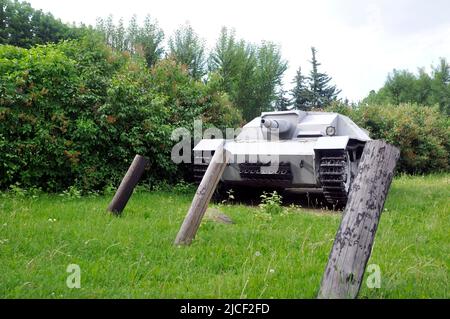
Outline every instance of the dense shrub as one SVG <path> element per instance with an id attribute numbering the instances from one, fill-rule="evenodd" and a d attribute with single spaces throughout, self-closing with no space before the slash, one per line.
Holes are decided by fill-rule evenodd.
<path id="1" fill-rule="evenodd" d="M 161 179 L 175 181 L 180 174 L 181 167 L 171 163 L 170 152 L 173 142 L 169 139 L 173 129 L 182 126 L 192 128 L 194 118 L 202 118 L 212 124 L 221 127 L 239 125 L 240 115 L 229 103 L 226 95 L 201 82 L 192 80 L 183 68 L 169 60 L 162 60 L 150 70 L 146 66 L 145 61 L 131 57 L 126 53 L 114 52 L 93 37 L 25 49 L 9 46 L 0 46 L 0 189 L 18 183 L 23 187 L 37 186 L 50 191 L 60 191 L 74 185 L 83 190 L 96 190 L 118 181 L 137 152 L 150 158 L 151 166 L 145 177 L 149 183 Z"/>
<path id="2" fill-rule="evenodd" d="M 363 106 L 353 109 L 340 105 L 336 105 L 326 110 L 333 111 L 347 115 L 351 118 L 359 125 L 370 131 L 371 138 L 376 139 L 383 139 L 390 143 L 399 147 L 401 151 L 401 156 L 398 166 L 398 170 L 402 172 L 413 173 L 425 173 L 445 170 L 449 170 L 450 140 L 450 122 L 449 118 L 439 111 L 438 107 L 427 107 L 414 104 L 402 104 L 398 105 L 369 105 Z"/>

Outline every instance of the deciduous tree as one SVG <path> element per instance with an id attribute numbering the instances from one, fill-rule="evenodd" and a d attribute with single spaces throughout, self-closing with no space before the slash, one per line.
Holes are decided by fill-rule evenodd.
<path id="1" fill-rule="evenodd" d="M 200 79 L 205 73 L 205 61 L 204 45 L 203 43 L 193 29 L 191 25 L 186 24 L 175 31 L 174 35 L 169 40 L 169 54 L 179 62 L 187 67 L 191 76 L 196 79 Z"/>

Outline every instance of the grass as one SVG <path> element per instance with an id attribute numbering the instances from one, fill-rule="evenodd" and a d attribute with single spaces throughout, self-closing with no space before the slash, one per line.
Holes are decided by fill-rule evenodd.
<path id="1" fill-rule="evenodd" d="M 0 194 L 0 297 L 5 298 L 315 298 L 340 219 L 340 214 L 317 210 L 285 207 L 282 214 L 266 215 L 257 207 L 238 205 L 225 205 L 218 207 L 235 222 L 232 226 L 211 221 L 204 221 L 191 247 L 174 247 L 173 242 L 193 195 L 164 192 L 137 192 L 132 197 L 122 217 L 118 218 L 104 213 L 111 196 L 72 198 L 68 196 L 49 195 L 27 196 Z M 450 232 L 449 204 L 450 192 L 450 174 L 420 177 L 402 176 L 394 180 L 381 220 L 369 264 L 379 264 L 382 274 L 381 289 L 370 289 L 363 283 L 359 298 L 449 298 Z M 78 264 L 81 268 L 81 289 L 69 289 L 66 285 L 68 264 Z"/>

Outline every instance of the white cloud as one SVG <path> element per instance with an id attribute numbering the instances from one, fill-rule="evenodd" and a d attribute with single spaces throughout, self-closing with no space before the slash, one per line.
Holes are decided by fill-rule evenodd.
<path id="1" fill-rule="evenodd" d="M 189 21 L 197 32 L 206 42 L 209 47 L 213 46 L 222 26 L 232 27 L 236 29 L 237 36 L 253 42 L 269 40 L 281 45 L 283 55 L 289 62 L 290 68 L 286 74 L 285 83 L 288 88 L 299 64 L 305 70 L 309 70 L 310 47 L 315 46 L 318 50 L 318 58 L 324 70 L 333 77 L 334 81 L 342 91 L 342 97 L 347 97 L 351 100 L 357 100 L 366 96 L 371 89 L 377 89 L 382 86 L 388 72 L 395 68 L 407 68 L 413 71 L 419 66 L 428 66 L 440 57 L 450 58 L 450 21 L 447 14 L 450 10 L 450 2 L 445 0 L 426 1 L 416 0 L 406 1 L 370 0 L 366 1 L 352 0 L 297 1 L 279 0 L 264 1 L 232 0 L 225 1 L 199 0 L 186 1 L 180 0 L 151 1 L 147 0 L 110 1 L 102 0 L 28 0 L 34 7 L 49 11 L 66 22 L 82 22 L 94 25 L 97 17 L 105 17 L 112 13 L 116 18 L 123 17 L 127 21 L 135 12 L 142 20 L 147 13 L 156 18 L 168 37 L 180 25 Z"/>

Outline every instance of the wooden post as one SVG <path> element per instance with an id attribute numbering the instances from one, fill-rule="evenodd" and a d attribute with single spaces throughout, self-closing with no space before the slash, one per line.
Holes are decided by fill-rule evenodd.
<path id="1" fill-rule="evenodd" d="M 112 212 L 113 214 L 120 215 L 125 207 L 128 201 L 131 196 L 135 186 L 136 186 L 144 171 L 145 167 L 148 163 L 148 159 L 140 155 L 136 155 L 126 174 L 120 184 L 113 198 L 108 207 L 108 211 Z"/>
<path id="2" fill-rule="evenodd" d="M 210 200 L 221 177 L 228 161 L 228 153 L 224 148 L 224 143 L 222 143 L 216 150 L 209 164 L 195 195 L 190 208 L 176 237 L 175 241 L 175 245 L 189 245 L 195 237 Z"/>
<path id="3" fill-rule="evenodd" d="M 394 174 L 394 170 L 400 153 L 396 147 L 379 140 L 374 140 L 366 143 L 359 166 L 358 173 L 351 187 L 349 198 L 343 217 L 334 242 L 322 280 L 318 298 L 356 298 L 362 282 L 367 262 L 370 256 L 376 231 L 387 194 Z"/>

